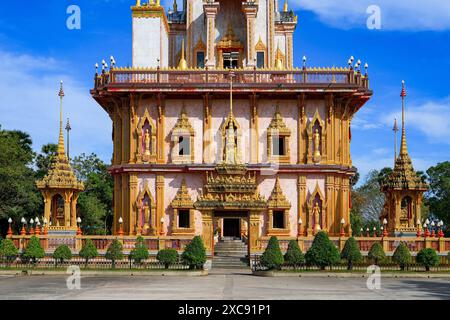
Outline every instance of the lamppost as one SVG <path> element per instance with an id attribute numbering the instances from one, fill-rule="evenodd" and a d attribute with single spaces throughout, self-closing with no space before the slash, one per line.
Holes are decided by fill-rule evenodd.
<path id="1" fill-rule="evenodd" d="M 34 235 L 34 229 L 33 227 L 34 221 L 31 217 L 30 222 L 29 235 Z"/>
<path id="2" fill-rule="evenodd" d="M 298 223 L 298 235 L 299 237 L 303 237 L 304 235 L 303 229 L 302 225 L 303 223 L 301 218 L 299 218 Z"/>
<path id="3" fill-rule="evenodd" d="M 341 220 L 341 224 L 340 237 L 344 237 L 345 235 L 344 224 L 345 226 L 345 220 L 343 217 Z"/>
<path id="4" fill-rule="evenodd" d="M 438 237 L 440 238 L 444 237 L 443 226 L 443 222 L 441 219 L 438 224 L 439 224 L 439 228 Z"/>
<path id="5" fill-rule="evenodd" d="M 388 222 L 386 218 L 384 218 L 383 221 L 384 230 L 383 233 L 383 237 L 387 237 L 388 236 L 388 232 L 387 228 Z"/>
<path id="6" fill-rule="evenodd" d="M 119 223 L 119 230 L 118 234 L 119 236 L 123 236 L 124 235 L 123 228 L 123 219 L 121 216 L 118 221 Z"/>
<path id="7" fill-rule="evenodd" d="M 368 231 L 370 231 L 368 227 L 366 229 L 366 237 L 370 237 L 370 232 Z"/>
<path id="8" fill-rule="evenodd" d="M 363 228 L 360 228 L 360 236 L 363 237 L 364 237 L 363 230 Z"/>
<path id="9" fill-rule="evenodd" d="M 161 221 L 161 226 L 160 235 L 163 236 L 164 234 L 164 225 L 165 221 L 164 218 L 161 218 L 160 223 Z"/>
<path id="10" fill-rule="evenodd" d="M 80 217 L 78 217 L 76 221 L 77 221 L 77 236 L 81 236 L 82 235 L 81 224 L 82 221 Z"/>
<path id="11" fill-rule="evenodd" d="M 421 236 L 421 223 L 419 219 L 418 218 L 416 223 L 417 227 L 417 232 L 416 234 L 419 239 Z"/>
<path id="12" fill-rule="evenodd" d="M 377 237 L 378 235 L 377 234 L 377 230 L 376 226 L 373 227 L 374 235 L 372 236 Z"/>
<path id="13" fill-rule="evenodd" d="M 433 220 L 430 225 L 431 227 L 431 232 L 432 230 L 431 235 L 431 237 L 434 238 L 436 236 L 435 231 L 435 223 Z"/>
<path id="14" fill-rule="evenodd" d="M 46 218 L 45 217 L 43 221 L 44 225 L 44 229 L 43 234 L 46 235 L 48 234 L 48 222 Z"/>
<path id="15" fill-rule="evenodd" d="M 380 233 L 381 237 L 384 237 L 384 228 L 382 225 L 380 228 Z"/>
<path id="16" fill-rule="evenodd" d="M 35 218 L 36 225 L 35 234 L 39 236 L 41 234 L 40 225 L 40 221 L 38 217 Z"/>
<path id="17" fill-rule="evenodd" d="M 307 57 L 305 56 L 304 55 L 302 60 L 303 62 L 303 70 L 306 70 L 306 67 Z"/>
<path id="18" fill-rule="evenodd" d="M 26 230 L 25 226 L 27 222 L 26 221 L 24 217 L 22 217 L 21 221 L 22 225 L 21 234 L 22 236 L 26 235 Z"/>
<path id="19" fill-rule="evenodd" d="M 428 221 L 428 218 L 423 225 L 424 231 L 424 236 L 426 239 L 429 235 L 429 232 L 428 225 L 426 221 Z"/>
<path id="20" fill-rule="evenodd" d="M 9 217 L 8 222 L 9 226 L 8 231 L 7 233 L 8 237 L 12 236 L 13 232 L 12 231 L 12 219 L 10 218 Z"/>

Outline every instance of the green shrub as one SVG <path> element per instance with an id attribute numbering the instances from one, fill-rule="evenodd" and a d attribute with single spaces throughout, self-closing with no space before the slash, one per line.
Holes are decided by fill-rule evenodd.
<path id="1" fill-rule="evenodd" d="M 0 238 L 0 257 L 4 258 L 7 263 L 8 268 L 13 261 L 17 258 L 19 252 L 18 250 L 11 239 L 4 239 L 2 242 Z"/>
<path id="2" fill-rule="evenodd" d="M 195 236 L 190 243 L 186 246 L 185 250 L 182 255 L 182 259 L 183 263 L 189 265 L 190 269 L 201 269 L 206 262 L 206 250 L 204 246 L 203 242 L 200 236 Z"/>
<path id="3" fill-rule="evenodd" d="M 79 256 L 85 259 L 85 268 L 87 268 L 88 264 L 90 259 L 96 258 L 98 256 L 98 252 L 96 247 L 91 239 L 86 239 L 86 240 L 82 248 L 79 253 Z"/>
<path id="4" fill-rule="evenodd" d="M 393 261 L 397 263 L 402 271 L 411 263 L 411 259 L 412 259 L 410 252 L 408 248 L 404 242 L 401 242 L 397 247 L 393 255 Z"/>
<path id="5" fill-rule="evenodd" d="M 164 264 L 165 268 L 165 269 L 169 269 L 169 266 L 172 264 L 176 263 L 178 260 L 178 252 L 174 249 L 165 249 L 159 251 L 156 258 L 157 258 L 158 261 Z"/>
<path id="6" fill-rule="evenodd" d="M 426 271 L 430 271 L 430 267 L 439 265 L 439 258 L 435 250 L 431 248 L 427 248 L 419 251 L 416 258 L 417 262 L 426 268 Z"/>
<path id="7" fill-rule="evenodd" d="M 24 257 L 32 261 L 33 265 L 35 265 L 37 261 L 45 256 L 45 252 L 40 243 L 40 241 L 36 236 L 32 236 L 29 241 L 28 245 L 24 253 Z"/>
<path id="8" fill-rule="evenodd" d="M 386 260 L 386 256 L 382 246 L 379 242 L 375 242 L 372 246 L 368 254 L 368 258 L 373 261 L 375 265 L 379 265 L 377 264 L 382 263 Z"/>
<path id="9" fill-rule="evenodd" d="M 270 270 L 276 269 L 280 269 L 284 262 L 284 260 L 279 244 L 277 237 L 273 236 L 272 236 L 269 241 L 267 246 L 264 252 L 261 257 L 261 263 L 262 265 Z"/>
<path id="10" fill-rule="evenodd" d="M 319 231 L 315 237 L 312 245 L 305 255 L 306 261 L 308 265 L 314 265 L 319 267 L 324 271 L 326 266 L 332 266 L 340 262 L 340 256 L 339 251 L 336 247 L 333 242 L 330 241 L 327 235 L 324 231 Z"/>
<path id="11" fill-rule="evenodd" d="M 363 259 L 362 255 L 359 248 L 358 244 L 355 239 L 356 238 L 350 237 L 346 242 L 343 249 L 341 253 L 341 258 L 346 260 L 348 265 L 347 269 L 352 271 L 353 267 L 353 264 L 356 263 L 361 262 Z"/>
<path id="12" fill-rule="evenodd" d="M 303 254 L 298 245 L 298 242 L 292 239 L 289 243 L 287 251 L 284 256 L 284 260 L 286 264 L 292 266 L 295 268 L 305 263 L 305 258 Z"/>
<path id="13" fill-rule="evenodd" d="M 64 261 L 65 260 L 71 260 L 72 258 L 72 253 L 70 249 L 67 245 L 61 245 L 54 251 L 53 256 L 53 257 L 55 261 L 55 266 L 56 268 L 59 260 L 61 263 L 61 265 Z"/>
<path id="14" fill-rule="evenodd" d="M 116 239 L 114 239 L 108 248 L 106 253 L 105 256 L 106 259 L 111 260 L 112 264 L 112 269 L 115 269 L 115 264 L 117 260 L 122 260 L 123 258 L 123 247 L 120 241 Z"/>
<path id="15" fill-rule="evenodd" d="M 142 236 L 140 236 L 136 239 L 136 243 L 134 248 L 130 253 L 130 259 L 134 260 L 136 263 L 141 264 L 143 260 L 145 260 L 149 258 L 149 254 L 148 249 L 146 245 Z"/>

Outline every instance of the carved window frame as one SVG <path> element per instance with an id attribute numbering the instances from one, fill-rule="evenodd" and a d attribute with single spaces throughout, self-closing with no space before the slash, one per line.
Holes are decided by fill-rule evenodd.
<path id="1" fill-rule="evenodd" d="M 194 163 L 195 159 L 195 151 L 194 147 L 195 139 L 195 130 L 191 124 L 187 115 L 185 108 L 183 107 L 179 117 L 172 131 L 171 138 L 172 142 L 171 157 L 172 163 L 177 164 L 189 164 Z M 183 137 L 189 139 L 190 148 L 189 149 L 190 153 L 185 155 L 179 155 L 179 143 L 180 137 Z"/>
<path id="2" fill-rule="evenodd" d="M 147 183 L 146 183 L 144 188 L 139 194 L 135 204 L 136 208 L 136 223 L 135 228 L 137 229 L 136 232 L 138 235 L 143 234 L 143 229 L 146 223 L 149 227 L 148 234 L 152 236 L 156 236 L 156 230 L 157 226 L 155 222 L 156 218 L 156 203 Z M 140 226 L 140 222 L 139 219 L 144 209 L 143 202 L 146 194 L 150 200 L 149 210 L 150 208 L 149 217 L 144 217 L 145 221 L 144 226 Z"/>
<path id="3" fill-rule="evenodd" d="M 257 60 L 257 54 L 262 52 L 263 54 L 264 52 L 264 67 L 263 69 L 267 68 L 268 64 L 268 53 L 266 45 L 263 42 L 261 37 L 260 35 L 258 42 L 255 47 L 255 56 Z M 257 62 L 255 66 L 257 67 Z"/>
<path id="4" fill-rule="evenodd" d="M 172 235 L 191 235 L 195 234 L 195 216 L 194 203 L 190 197 L 188 189 L 186 185 L 185 179 L 183 179 L 181 186 L 178 191 L 175 197 L 172 201 L 170 206 L 173 210 L 172 229 Z M 179 225 L 179 210 L 185 210 L 189 211 L 189 228 L 181 228 Z"/>
<path id="5" fill-rule="evenodd" d="M 157 129 L 155 124 L 149 113 L 147 107 L 144 113 L 140 120 L 140 121 L 136 129 L 136 132 L 138 139 L 136 146 L 137 149 L 136 152 L 137 163 L 156 163 L 156 139 Z M 146 122 L 148 122 L 151 128 L 151 153 L 149 157 L 145 156 L 142 151 L 143 147 L 144 140 L 143 132 L 142 132 Z"/>
<path id="6" fill-rule="evenodd" d="M 284 194 L 281 187 L 279 177 L 276 178 L 276 179 L 274 188 L 267 202 L 268 215 L 267 228 L 267 236 L 290 236 L 290 213 L 291 205 Z M 273 224 L 274 212 L 277 211 L 282 211 L 284 214 L 284 228 L 274 228 Z"/>
<path id="7" fill-rule="evenodd" d="M 204 64 L 206 67 L 206 60 L 207 58 L 206 53 L 207 49 L 206 46 L 203 41 L 202 38 L 200 38 L 194 48 L 194 54 L 195 68 L 200 68 L 198 65 L 198 60 L 197 53 L 202 52 L 204 53 Z"/>
<path id="8" fill-rule="evenodd" d="M 322 161 L 326 160 L 326 134 L 325 121 L 321 117 L 318 109 L 317 108 L 313 117 L 310 121 L 307 128 L 308 142 L 308 156 L 307 161 L 309 165 L 313 163 L 317 164 L 322 162 Z M 321 133 L 320 142 L 321 143 L 320 150 L 320 157 L 315 159 L 314 154 L 314 127 L 317 122 L 321 129 Z"/>
<path id="9" fill-rule="evenodd" d="M 267 130 L 267 156 L 268 162 L 271 162 L 283 164 L 290 164 L 290 143 L 291 131 L 286 125 L 281 115 L 278 104 L 275 113 Z M 274 137 L 279 137 L 284 139 L 285 155 L 273 155 L 273 143 Z"/>

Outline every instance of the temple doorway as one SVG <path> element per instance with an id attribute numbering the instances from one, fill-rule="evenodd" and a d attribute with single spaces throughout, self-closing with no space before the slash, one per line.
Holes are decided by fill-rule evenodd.
<path id="1" fill-rule="evenodd" d="M 227 238 L 240 239 L 241 239 L 241 222 L 239 218 L 224 218 L 223 221 L 223 237 Z"/>

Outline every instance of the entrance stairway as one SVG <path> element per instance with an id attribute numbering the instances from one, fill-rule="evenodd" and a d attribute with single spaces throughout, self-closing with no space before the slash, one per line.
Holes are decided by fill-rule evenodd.
<path id="1" fill-rule="evenodd" d="M 219 269 L 241 269 L 248 268 L 247 246 L 242 240 L 238 240 L 230 238 L 224 238 L 216 244 L 214 249 L 215 255 L 212 262 L 212 268 Z"/>

